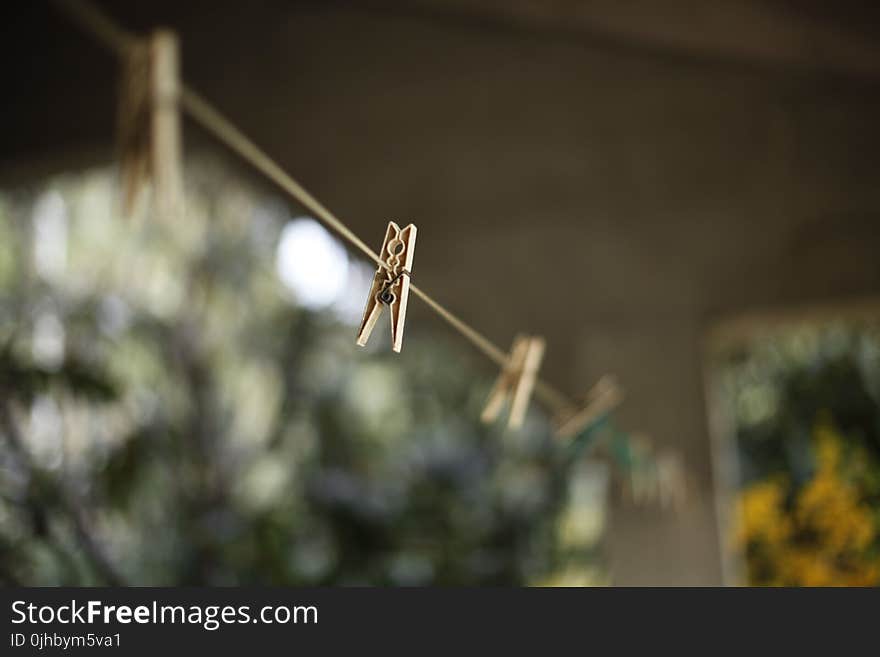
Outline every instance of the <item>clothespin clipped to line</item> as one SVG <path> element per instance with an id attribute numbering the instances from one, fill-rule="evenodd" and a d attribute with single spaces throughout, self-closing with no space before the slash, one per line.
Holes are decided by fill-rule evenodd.
<path id="1" fill-rule="evenodd" d="M 414 255 L 417 227 L 411 224 L 402 229 L 393 221 L 388 224 L 380 253 L 384 263 L 377 268 L 367 300 L 356 342 L 360 346 L 365 346 L 384 307 L 389 306 L 392 336 L 392 347 L 395 352 L 401 352 L 409 291 L 411 271 Z M 544 338 L 520 335 L 515 338 L 508 363 L 494 385 L 481 417 L 482 421 L 487 423 L 496 420 L 506 401 L 510 398 L 509 428 L 518 428 L 522 425 L 544 352 L 545 344 Z"/>
<path id="2" fill-rule="evenodd" d="M 518 335 L 514 341 L 507 364 L 499 375 L 490 393 L 480 419 L 485 423 L 490 423 L 496 420 L 506 402 L 510 399 L 510 408 L 507 427 L 516 429 L 522 426 L 546 346 L 545 340 L 541 337 Z"/>
<path id="3" fill-rule="evenodd" d="M 582 432 L 590 428 L 620 404 L 624 397 L 623 391 L 617 383 L 613 376 L 605 375 L 588 391 L 580 405 L 567 409 L 560 413 L 556 419 L 556 435 L 561 438 L 572 439 Z"/>
<path id="4" fill-rule="evenodd" d="M 417 228 L 413 223 L 402 229 L 392 220 L 388 225 L 380 252 L 380 256 L 385 264 L 377 269 L 367 300 L 361 325 L 357 335 L 357 345 L 365 346 L 377 321 L 385 306 L 389 307 L 393 351 L 399 353 L 402 348 L 403 336 L 409 292 L 411 271 L 414 256 Z"/>
<path id="5" fill-rule="evenodd" d="M 360 346 L 365 346 L 385 306 L 389 306 L 393 352 L 401 352 L 417 231 L 417 227 L 412 223 L 402 229 L 392 220 L 388 225 L 379 255 L 383 264 L 378 266 L 368 296 L 356 342 Z M 497 419 L 506 402 L 511 402 L 507 427 L 515 429 L 522 426 L 546 347 L 545 339 L 536 336 L 518 335 L 515 339 L 507 362 L 491 390 L 481 416 L 483 423 L 490 423 Z M 582 405 L 565 409 L 557 419 L 556 435 L 563 438 L 572 438 L 591 426 L 606 415 L 622 401 L 623 393 L 612 377 L 604 376 L 586 395 Z"/>
<path id="6" fill-rule="evenodd" d="M 123 63 L 118 112 L 118 134 L 123 211 L 126 216 L 131 216 L 146 183 L 152 183 L 155 208 L 160 217 L 175 216 L 182 208 L 181 124 L 178 103 L 181 86 L 179 70 L 179 51 L 177 36 L 169 30 L 158 30 L 150 36 L 131 45 Z"/>

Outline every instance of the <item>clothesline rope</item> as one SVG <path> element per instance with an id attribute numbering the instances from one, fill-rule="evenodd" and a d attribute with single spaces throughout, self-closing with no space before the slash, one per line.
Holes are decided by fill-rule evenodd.
<path id="1" fill-rule="evenodd" d="M 188 116 L 222 143 L 263 174 L 347 242 L 380 267 L 388 267 L 379 255 L 340 220 L 199 94 L 184 83 L 181 83 L 180 105 Z M 137 35 L 126 30 L 114 22 L 87 0 L 55 0 L 56 4 L 103 45 L 122 57 L 138 39 Z M 410 290 L 482 353 L 500 367 L 508 366 L 509 358 L 504 351 L 475 329 L 466 323 L 417 286 L 410 284 Z M 568 396 L 538 377 L 533 394 L 555 413 L 575 407 Z"/>

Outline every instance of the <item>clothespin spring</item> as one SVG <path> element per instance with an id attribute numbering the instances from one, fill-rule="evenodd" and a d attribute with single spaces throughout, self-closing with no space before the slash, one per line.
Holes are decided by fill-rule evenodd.
<path id="1" fill-rule="evenodd" d="M 405 269 L 401 269 L 398 273 L 384 283 L 382 288 L 377 295 L 377 300 L 386 305 L 390 305 L 395 301 L 396 297 L 391 290 L 401 276 L 405 275 L 411 278 L 411 272 Z"/>
<path id="2" fill-rule="evenodd" d="M 411 276 L 410 272 L 404 268 L 400 267 L 400 256 L 405 249 L 405 244 L 398 235 L 392 239 L 388 244 L 387 249 L 388 255 L 385 261 L 387 267 L 385 280 L 381 289 L 378 293 L 376 299 L 384 305 L 391 305 L 397 299 L 391 289 L 403 275 Z"/>

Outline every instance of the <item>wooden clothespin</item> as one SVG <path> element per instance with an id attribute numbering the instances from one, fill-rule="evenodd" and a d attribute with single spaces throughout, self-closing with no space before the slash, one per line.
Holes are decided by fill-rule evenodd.
<path id="1" fill-rule="evenodd" d="M 511 398 L 508 424 L 509 428 L 520 428 L 523 422 L 545 348 L 545 340 L 540 337 L 517 335 L 514 341 L 507 366 L 502 370 L 491 391 L 481 416 L 483 422 L 488 423 L 497 419 L 505 402 Z"/>
<path id="2" fill-rule="evenodd" d="M 123 64 L 118 119 L 118 135 L 123 196 L 123 212 L 130 217 L 146 182 L 152 183 L 156 212 L 162 217 L 175 216 L 182 208 L 182 192 L 180 120 L 178 105 L 180 89 L 178 42 L 174 32 L 159 30 L 146 39 L 131 46 Z"/>
<path id="3" fill-rule="evenodd" d="M 365 346 L 384 306 L 389 306 L 393 351 L 401 352 L 410 283 L 410 278 L 416 240 L 417 228 L 413 223 L 402 229 L 392 220 L 388 225 L 380 253 L 385 266 L 378 266 L 367 301 L 361 325 L 357 335 L 357 345 Z"/>
<path id="4" fill-rule="evenodd" d="M 612 376 L 606 374 L 588 392 L 580 405 L 565 410 L 559 414 L 556 423 L 556 433 L 559 437 L 568 439 L 572 438 L 588 427 L 598 419 L 618 406 L 623 399 L 623 391 Z"/>

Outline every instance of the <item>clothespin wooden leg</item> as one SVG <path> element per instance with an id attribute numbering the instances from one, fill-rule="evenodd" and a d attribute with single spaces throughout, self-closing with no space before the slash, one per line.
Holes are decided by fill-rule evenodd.
<path id="1" fill-rule="evenodd" d="M 481 416 L 481 420 L 486 423 L 495 421 L 506 401 L 510 400 L 510 411 L 507 424 L 511 428 L 519 428 L 523 423 L 545 348 L 544 338 L 519 335 L 514 340 L 507 366 L 502 370 L 491 391 Z"/>
<path id="2" fill-rule="evenodd" d="M 148 177 L 150 155 L 149 150 L 150 116 L 149 118 L 150 56 L 148 44 L 144 41 L 137 41 L 130 45 L 123 59 L 120 82 L 117 133 L 119 154 L 123 212 L 126 216 L 130 216 L 140 195 L 141 188 Z"/>
<path id="3" fill-rule="evenodd" d="M 167 30 L 159 30 L 153 34 L 150 41 L 152 86 L 151 165 L 155 205 L 159 216 L 166 219 L 178 216 L 183 206 L 180 115 L 178 103 L 180 91 L 179 56 L 178 40 L 175 34 Z"/>
<path id="4" fill-rule="evenodd" d="M 123 63 L 118 120 L 118 133 L 124 214 L 131 216 L 146 182 L 152 182 L 156 212 L 162 217 L 173 216 L 182 209 L 182 178 L 180 124 L 178 102 L 180 87 L 178 45 L 176 36 L 171 31 L 159 30 L 148 38 L 131 45 Z"/>
<path id="5" fill-rule="evenodd" d="M 503 368 L 492 388 L 481 415 L 481 419 L 485 424 L 495 421 L 500 413 L 507 398 L 509 390 L 515 382 L 516 375 L 522 368 L 529 339 L 525 336 L 517 335 L 514 340 L 507 366 Z"/>
<path id="6" fill-rule="evenodd" d="M 413 262 L 417 229 L 412 223 L 402 229 L 393 221 L 388 224 L 380 253 L 384 266 L 379 266 L 376 273 L 368 296 L 362 321 L 356 340 L 359 346 L 365 346 L 385 305 L 389 307 L 393 350 L 397 352 L 401 352 L 409 291 L 411 270 Z"/>

